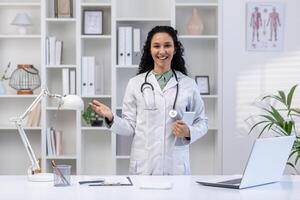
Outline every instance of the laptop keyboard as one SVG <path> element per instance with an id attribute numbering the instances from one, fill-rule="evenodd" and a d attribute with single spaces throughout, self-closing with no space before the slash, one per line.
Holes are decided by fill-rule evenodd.
<path id="1" fill-rule="evenodd" d="M 242 178 L 237 178 L 239 179 L 234 179 L 226 181 L 219 182 L 217 183 L 226 184 L 237 184 L 241 183 Z"/>

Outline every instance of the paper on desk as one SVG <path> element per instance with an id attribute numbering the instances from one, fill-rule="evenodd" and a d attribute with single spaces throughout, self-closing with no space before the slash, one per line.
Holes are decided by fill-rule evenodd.
<path id="1" fill-rule="evenodd" d="M 152 190 L 150 189 L 159 190 L 167 190 L 172 188 L 173 184 L 172 182 L 168 181 L 145 180 L 143 182 L 142 180 L 139 184 L 140 189 L 148 189 Z"/>

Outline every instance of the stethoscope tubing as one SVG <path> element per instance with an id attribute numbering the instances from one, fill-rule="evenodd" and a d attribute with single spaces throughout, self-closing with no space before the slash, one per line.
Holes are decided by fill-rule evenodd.
<path id="1" fill-rule="evenodd" d="M 174 75 L 177 83 L 176 86 L 176 91 L 175 98 L 173 104 L 172 110 L 176 111 L 175 110 L 176 104 L 178 96 L 179 90 L 179 85 L 178 78 L 175 72 L 176 71 L 172 69 Z M 141 92 L 142 94 L 145 86 L 150 86 L 153 92 L 154 92 L 154 88 L 152 84 L 147 81 L 147 78 L 149 74 L 152 70 L 149 70 L 146 74 L 144 82 L 141 86 L 140 91 L 141 89 Z"/>

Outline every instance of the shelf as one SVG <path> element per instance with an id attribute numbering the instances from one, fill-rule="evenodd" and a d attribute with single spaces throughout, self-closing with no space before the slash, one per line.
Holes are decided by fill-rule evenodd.
<path id="1" fill-rule="evenodd" d="M 83 3 L 82 2 L 81 7 L 111 7 L 111 3 L 99 3 L 95 2 L 93 3 Z"/>
<path id="2" fill-rule="evenodd" d="M 210 131 L 217 131 L 219 129 L 215 126 L 209 126 L 208 129 Z"/>
<path id="3" fill-rule="evenodd" d="M 130 159 L 130 155 L 118 155 L 117 154 L 116 159 Z"/>
<path id="4" fill-rule="evenodd" d="M 119 22 L 150 22 L 165 21 L 171 21 L 171 19 L 169 18 L 117 18 L 116 21 Z"/>
<path id="5" fill-rule="evenodd" d="M 108 128 L 103 126 L 104 127 L 81 127 L 81 130 L 84 131 L 89 131 L 100 130 L 104 130 L 108 131 L 109 129 Z"/>
<path id="6" fill-rule="evenodd" d="M 138 69 L 139 66 L 137 65 L 130 65 L 124 66 L 116 65 L 116 68 L 119 69 Z"/>
<path id="7" fill-rule="evenodd" d="M 175 6 L 178 7 L 218 7 L 218 3 L 176 3 Z"/>
<path id="8" fill-rule="evenodd" d="M 76 22 L 76 18 L 46 18 L 46 22 Z"/>
<path id="9" fill-rule="evenodd" d="M 0 39 L 41 39 L 41 35 L 37 34 L 20 35 L 17 34 L 0 34 Z"/>
<path id="10" fill-rule="evenodd" d="M 41 3 L 39 2 L 0 2 L 0 7 L 2 6 L 6 6 L 21 7 L 37 7 L 41 5 Z"/>
<path id="11" fill-rule="evenodd" d="M 59 68 L 57 69 L 70 68 L 76 68 L 76 65 L 46 65 L 46 68 L 49 69 L 54 69 L 57 68 L 55 69 Z"/>
<path id="12" fill-rule="evenodd" d="M 219 95 L 201 95 L 201 97 L 207 99 L 216 98 L 217 100 L 218 96 Z"/>
<path id="13" fill-rule="evenodd" d="M 179 35 L 179 37 L 178 35 L 179 39 L 218 39 L 218 36 L 216 35 Z"/>
<path id="14" fill-rule="evenodd" d="M 65 109 L 59 108 L 58 110 L 58 107 L 47 107 L 46 110 L 51 111 L 75 111 L 77 110 L 69 109 Z"/>
<path id="15" fill-rule="evenodd" d="M 3 98 L 35 98 L 39 95 L 19 95 L 15 94 L 13 95 L 0 95 L 0 99 Z"/>
<path id="16" fill-rule="evenodd" d="M 110 95 L 95 95 L 91 96 L 80 96 L 83 98 L 112 98 L 112 96 Z"/>
<path id="17" fill-rule="evenodd" d="M 58 159 L 62 160 L 71 159 L 69 160 L 73 159 L 77 159 L 76 156 L 72 155 L 62 155 L 58 156 L 52 155 L 54 156 L 46 156 L 46 159 L 51 160 L 51 159 L 60 160 Z"/>
<path id="18" fill-rule="evenodd" d="M 81 35 L 81 39 L 111 39 L 112 38 L 111 35 Z"/>
<path id="19" fill-rule="evenodd" d="M 17 130 L 17 128 L 13 126 L 8 126 L 10 125 L 6 126 L 5 125 L 3 126 L 4 125 L 0 126 L 0 130 Z M 41 127 L 24 127 L 25 130 L 41 130 Z"/>

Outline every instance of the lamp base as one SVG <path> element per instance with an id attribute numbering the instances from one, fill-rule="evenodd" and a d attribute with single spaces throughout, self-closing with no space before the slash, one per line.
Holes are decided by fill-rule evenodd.
<path id="1" fill-rule="evenodd" d="M 54 178 L 53 179 L 53 174 L 51 173 L 36 173 L 38 174 L 28 175 L 28 181 L 35 182 L 52 182 Z"/>

